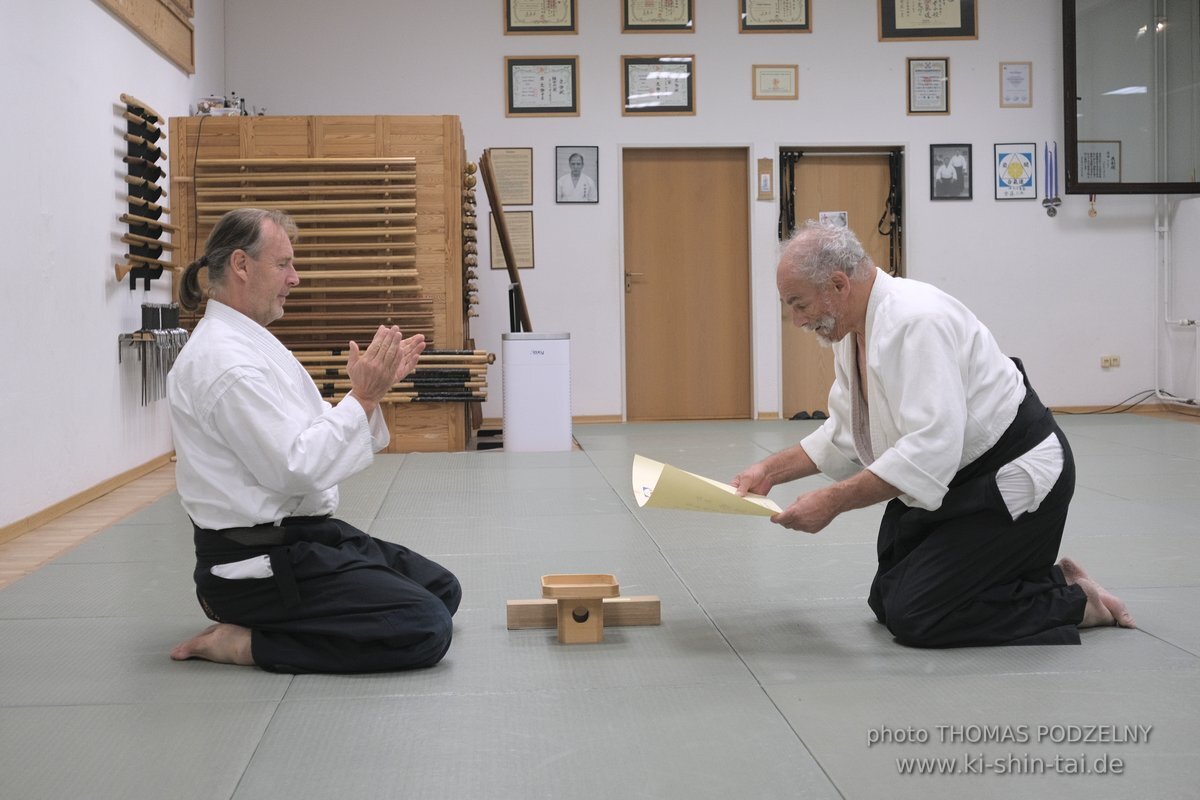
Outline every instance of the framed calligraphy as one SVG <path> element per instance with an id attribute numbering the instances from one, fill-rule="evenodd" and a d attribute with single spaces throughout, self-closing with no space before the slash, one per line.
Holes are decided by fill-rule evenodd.
<path id="1" fill-rule="evenodd" d="M 655 56 L 623 55 L 621 59 L 623 75 L 623 115 L 692 115 L 696 114 L 695 91 L 695 60 L 693 55 L 671 55 Z"/>
<path id="2" fill-rule="evenodd" d="M 512 117 L 533 116 L 578 116 L 580 112 L 578 92 L 578 56 L 549 56 L 527 57 L 505 57 L 506 116 Z"/>
<path id="3" fill-rule="evenodd" d="M 940 39 L 977 39 L 977 0 L 878 0 L 879 41 L 902 41 Z"/>
<path id="4" fill-rule="evenodd" d="M 739 33 L 808 33 L 812 30 L 810 0 L 739 0 Z"/>
<path id="5" fill-rule="evenodd" d="M 577 34 L 576 17 L 576 0 L 504 0 L 504 34 Z"/>
<path id="6" fill-rule="evenodd" d="M 665 33 L 694 33 L 695 25 L 693 10 L 693 0 L 623 0 L 622 33 L 654 32 Z"/>

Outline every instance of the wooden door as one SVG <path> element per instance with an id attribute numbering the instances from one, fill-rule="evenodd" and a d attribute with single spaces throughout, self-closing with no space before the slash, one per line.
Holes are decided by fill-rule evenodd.
<path id="1" fill-rule="evenodd" d="M 878 266 L 890 270 L 888 237 L 878 232 L 878 223 L 884 211 L 890 184 L 889 156 L 876 154 L 824 155 L 807 151 L 794 166 L 795 218 L 798 226 L 808 219 L 819 219 L 820 212 L 847 212 L 847 224 L 859 237 L 867 253 Z M 789 310 L 781 302 L 783 415 L 786 419 L 799 412 L 828 411 L 828 392 L 834 376 L 832 351 L 820 344 L 816 336 L 793 326 Z"/>
<path id="2" fill-rule="evenodd" d="M 622 154 L 625 296 L 626 415 L 629 420 L 678 420 L 750 418 L 752 409 L 749 277 L 749 154 L 745 148 L 647 149 L 625 149 Z"/>

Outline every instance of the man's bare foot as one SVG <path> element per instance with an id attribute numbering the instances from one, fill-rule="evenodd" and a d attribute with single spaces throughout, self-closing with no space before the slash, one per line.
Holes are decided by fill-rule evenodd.
<path id="1" fill-rule="evenodd" d="M 1057 563 L 1061 570 L 1068 585 L 1073 585 L 1080 580 L 1091 580 L 1090 576 L 1075 562 L 1071 558 L 1064 557 Z"/>
<path id="2" fill-rule="evenodd" d="M 1134 620 L 1125 603 L 1089 578 L 1080 578 L 1074 583 L 1084 590 L 1087 600 L 1083 620 L 1079 623 L 1079 627 L 1111 626 L 1115 625 L 1128 628 L 1136 627 Z"/>
<path id="3" fill-rule="evenodd" d="M 249 628 L 225 623 L 219 623 L 210 626 L 194 637 L 176 646 L 170 653 L 172 660 L 183 660 L 198 658 L 219 663 L 253 666 L 254 662 L 251 653 L 251 634 Z"/>

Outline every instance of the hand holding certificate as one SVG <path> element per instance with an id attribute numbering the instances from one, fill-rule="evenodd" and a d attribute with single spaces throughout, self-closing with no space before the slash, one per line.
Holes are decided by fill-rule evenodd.
<path id="1" fill-rule="evenodd" d="M 748 515 L 771 516 L 781 511 L 778 505 L 768 498 L 758 495 L 738 496 L 734 487 L 635 454 L 632 469 L 632 488 L 639 507 L 685 510 Z"/>

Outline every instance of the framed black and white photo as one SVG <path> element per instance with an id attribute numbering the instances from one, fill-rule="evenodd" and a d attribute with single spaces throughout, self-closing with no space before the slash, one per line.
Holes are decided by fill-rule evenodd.
<path id="1" fill-rule="evenodd" d="M 696 113 L 695 60 L 694 55 L 664 55 L 658 56 L 624 55 L 621 57 L 623 88 L 623 115 L 692 115 Z"/>
<path id="2" fill-rule="evenodd" d="M 512 117 L 531 116 L 578 116 L 580 112 L 578 92 L 578 56 L 549 56 L 527 57 L 505 57 L 506 116 Z"/>
<path id="3" fill-rule="evenodd" d="M 598 203 L 598 146 L 556 146 L 556 178 L 555 195 L 557 203 Z"/>
<path id="4" fill-rule="evenodd" d="M 505 34 L 577 34 L 576 19 L 576 0 L 504 0 L 504 8 Z"/>
<path id="5" fill-rule="evenodd" d="M 978 39 L 976 0 L 878 0 L 879 41 L 903 41 L 941 39 Z"/>
<path id="6" fill-rule="evenodd" d="M 930 176 L 931 200 L 972 200 L 972 145 L 964 143 L 930 144 Z"/>
<path id="7" fill-rule="evenodd" d="M 1038 199 L 1036 169 L 1036 145 L 1032 143 L 1020 144 L 994 144 L 994 195 L 996 200 Z"/>

